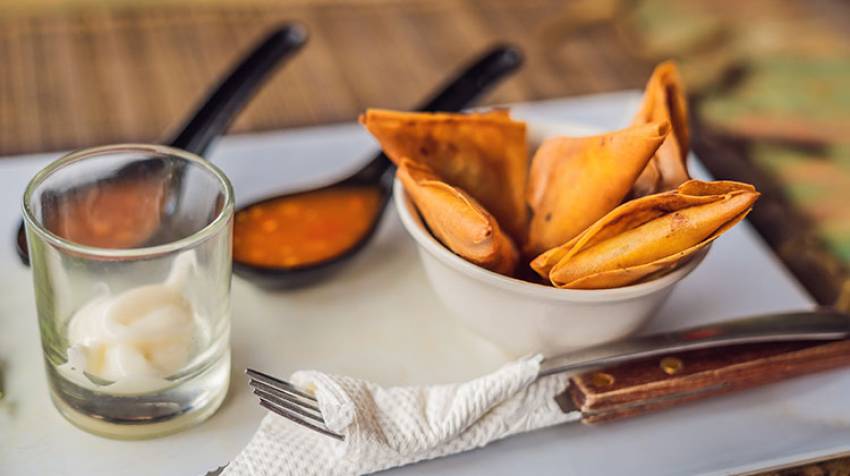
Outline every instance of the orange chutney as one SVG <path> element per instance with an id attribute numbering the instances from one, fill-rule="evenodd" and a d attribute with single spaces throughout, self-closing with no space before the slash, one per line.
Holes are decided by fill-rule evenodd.
<path id="1" fill-rule="evenodd" d="M 380 208 L 381 196 L 378 187 L 346 186 L 304 193 L 263 202 L 240 211 L 235 215 L 233 256 L 236 261 L 260 266 L 279 267 L 294 267 L 317 263 L 340 255 L 356 244 L 371 227 Z"/>

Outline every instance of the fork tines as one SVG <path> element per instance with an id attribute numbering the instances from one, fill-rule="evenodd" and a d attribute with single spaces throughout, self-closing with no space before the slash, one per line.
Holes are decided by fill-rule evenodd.
<path id="1" fill-rule="evenodd" d="M 312 395 L 290 383 L 272 376 L 249 368 L 245 372 L 250 378 L 249 384 L 253 389 L 253 393 L 259 398 L 261 406 L 302 426 L 339 440 L 344 440 L 343 436 L 328 429 L 326 425 L 317 401 Z"/>

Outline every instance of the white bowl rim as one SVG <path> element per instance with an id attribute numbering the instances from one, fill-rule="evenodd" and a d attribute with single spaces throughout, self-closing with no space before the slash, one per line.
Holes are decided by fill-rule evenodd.
<path id="1" fill-rule="evenodd" d="M 452 252 L 426 231 L 419 218 L 411 215 L 410 211 L 413 206 L 408 197 L 400 180 L 396 178 L 393 185 L 393 195 L 395 206 L 404 227 L 417 243 L 431 255 L 447 266 L 484 283 L 512 292 L 547 300 L 577 302 L 598 302 L 627 300 L 651 294 L 673 285 L 691 272 L 703 259 L 708 250 L 697 254 L 683 266 L 654 280 L 622 287 L 606 289 L 562 289 L 521 280 L 496 273 L 469 262 Z"/>

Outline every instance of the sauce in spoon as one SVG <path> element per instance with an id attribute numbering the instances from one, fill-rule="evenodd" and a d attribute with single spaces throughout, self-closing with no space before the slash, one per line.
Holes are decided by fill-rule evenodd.
<path id="1" fill-rule="evenodd" d="M 234 222 L 234 239 L 233 256 L 236 261 L 257 266 L 293 268 L 318 263 L 339 256 L 356 244 L 368 233 L 381 210 L 381 190 L 376 186 L 359 186 L 354 185 L 328 188 L 269 200 L 248 207 L 237 212 Z"/>

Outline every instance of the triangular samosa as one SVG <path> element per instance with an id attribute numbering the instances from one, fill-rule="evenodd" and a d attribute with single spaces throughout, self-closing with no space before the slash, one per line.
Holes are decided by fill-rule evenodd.
<path id="1" fill-rule="evenodd" d="M 689 179 L 686 163 L 689 145 L 688 113 L 685 92 L 678 70 L 673 62 L 668 61 L 657 66 L 647 84 L 642 104 L 632 123 L 634 126 L 654 122 L 668 122 L 672 125 L 670 133 L 634 184 L 633 195 L 637 197 L 659 192 L 672 190 Z"/>
<path id="2" fill-rule="evenodd" d="M 518 252 L 510 237 L 502 231 L 495 218 L 474 199 L 463 191 L 444 182 L 425 164 L 407 159 L 402 159 L 399 164 L 397 175 L 431 231 L 447 248 L 468 261 L 495 272 L 506 275 L 511 275 L 516 267 L 518 260 Z"/>
<path id="3" fill-rule="evenodd" d="M 728 181 L 706 182 L 691 180 L 679 186 L 676 190 L 643 197 L 622 204 L 572 240 L 537 257 L 531 264 L 534 270 L 560 288 L 591 289 L 620 287 L 635 283 L 651 275 L 672 269 L 687 260 L 745 217 L 760 194 L 751 185 Z"/>
<path id="4" fill-rule="evenodd" d="M 597 136 L 573 138 L 569 137 L 556 137 L 545 140 L 535 154 L 531 166 L 528 189 L 528 202 L 533 212 L 526 251 L 528 255 L 533 256 L 568 241 L 617 206 L 628 194 L 636 179 L 663 141 L 669 129 L 668 123 L 651 123 Z"/>
<path id="5" fill-rule="evenodd" d="M 378 141 L 386 154 L 398 165 L 403 158 L 427 165 L 448 184 L 462 189 L 486 208 L 516 241 L 524 241 L 528 218 L 524 201 L 528 164 L 525 123 L 511 120 L 506 110 L 478 114 L 422 113 L 410 113 L 371 109 L 359 117 L 360 121 Z"/>

